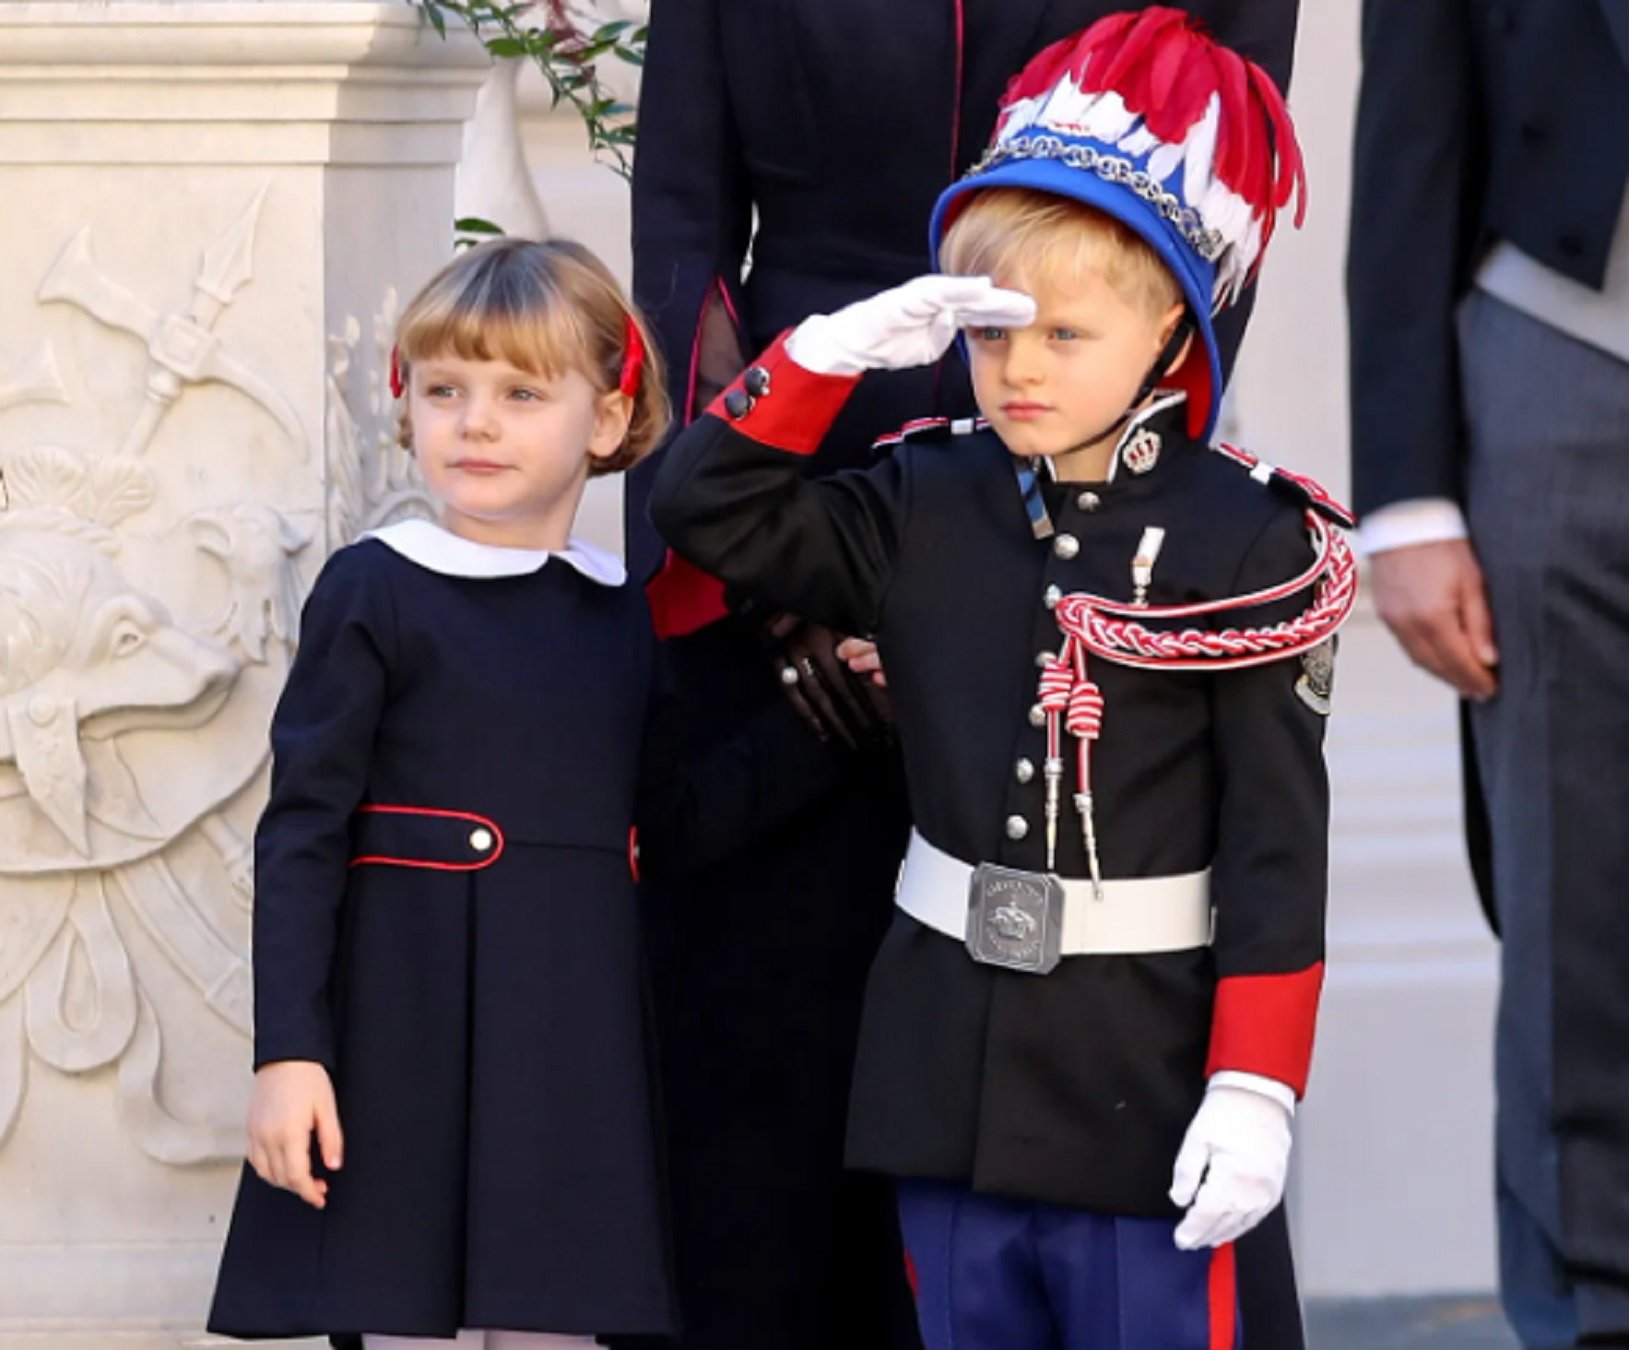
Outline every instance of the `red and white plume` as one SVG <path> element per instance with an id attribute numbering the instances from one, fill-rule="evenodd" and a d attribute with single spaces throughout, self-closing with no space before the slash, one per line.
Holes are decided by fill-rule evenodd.
<path id="1" fill-rule="evenodd" d="M 1306 182 L 1302 156 L 1284 100 L 1265 70 L 1205 36 L 1184 11 L 1158 6 L 1109 17 L 1039 53 L 1011 83 L 1002 102 L 992 153 L 1026 136 L 1048 133 L 1117 151 L 1197 214 L 1212 247 L 1206 249 L 1217 269 L 1214 299 L 1217 310 L 1233 302 L 1255 273 L 1273 231 L 1278 211 L 1297 198 L 1295 225 L 1301 225 L 1306 209 Z"/>

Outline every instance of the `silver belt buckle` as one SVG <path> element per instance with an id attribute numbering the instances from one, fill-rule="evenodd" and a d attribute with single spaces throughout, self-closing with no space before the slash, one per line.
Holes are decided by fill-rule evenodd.
<path id="1" fill-rule="evenodd" d="M 1061 961 L 1061 940 L 1065 894 L 1058 877 L 983 862 L 974 869 L 970 883 L 965 945 L 975 961 L 1015 971 L 1043 975 L 1053 970 Z"/>

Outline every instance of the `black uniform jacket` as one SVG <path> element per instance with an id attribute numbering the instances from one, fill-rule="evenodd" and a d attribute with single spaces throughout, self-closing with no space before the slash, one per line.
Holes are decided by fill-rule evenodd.
<path id="1" fill-rule="evenodd" d="M 1107 708 L 1093 757 L 1099 848 L 1107 879 L 1212 871 L 1215 947 L 1145 956 L 1073 956 L 1044 978 L 975 964 L 962 945 L 897 911 L 870 978 L 850 1120 L 850 1163 L 888 1173 L 959 1179 L 982 1191 L 1126 1214 L 1167 1214 L 1171 1163 L 1210 1072 L 1232 1068 L 1303 1087 L 1321 978 L 1328 799 L 1321 750 L 1323 719 L 1296 696 L 1299 660 L 1210 675 L 1134 670 L 1092 660 Z M 1149 598 L 1154 605 L 1223 597 L 1281 582 L 1310 563 L 1303 501 L 1256 482 L 1233 460 L 1185 439 L 1180 405 L 1154 417 L 1166 448 L 1148 473 L 1119 472 L 1109 484 L 1054 486 L 1049 501 L 1056 530 L 1079 541 L 1078 555 L 1034 537 L 1006 447 L 988 431 L 930 444 L 909 441 L 873 469 L 810 482 L 800 474 L 801 456 L 818 446 L 854 382 L 802 372 L 777 348 L 764 358 L 771 390 L 739 421 L 719 411 L 702 417 L 671 446 L 652 501 L 654 521 L 679 553 L 722 577 L 845 630 L 876 633 L 895 703 L 916 826 L 929 842 L 962 860 L 1044 871 L 1041 774 L 1025 781 L 1017 762 L 1045 760 L 1044 732 L 1030 719 L 1037 695 L 1037 654 L 1057 650 L 1061 636 L 1044 598 L 1049 586 L 1131 599 L 1131 560 L 1146 526 L 1167 530 Z M 1057 871 L 1077 878 L 1087 871 L 1077 827 L 1062 832 Z M 1280 620 L 1282 613 L 1227 616 L 1235 623 Z M 1029 826 L 1014 840 L 1010 817 Z"/>
<path id="2" fill-rule="evenodd" d="M 629 830 L 639 815 L 646 864 L 707 862 L 793 815 L 841 776 L 831 754 L 779 705 L 712 756 L 679 773 L 670 753 L 648 612 L 638 587 L 595 579 L 554 558 L 537 570 L 499 576 L 446 573 L 370 538 L 333 555 L 305 606 L 300 648 L 274 720 L 272 793 L 256 836 L 255 1066 L 296 1059 L 322 1063 L 333 1076 L 347 1152 L 322 1212 L 244 1172 L 209 1325 L 238 1337 L 368 1332 L 447 1337 L 462 1326 L 583 1333 L 669 1331 L 674 1324 Z"/>
<path id="3" fill-rule="evenodd" d="M 1364 75 L 1359 109 L 1348 281 L 1350 307 L 1354 497 L 1360 515 L 1389 503 L 1427 497 L 1462 499 L 1463 426 L 1454 313 L 1491 241 L 1507 240 L 1535 259 L 1585 285 L 1600 286 L 1629 174 L 1629 0 L 1364 0 Z"/>
<path id="4" fill-rule="evenodd" d="M 701 412 L 719 385 L 787 326 L 910 279 L 928 268 L 926 231 L 933 202 L 984 153 L 1006 84 L 1038 50 L 1129 4 L 1116 0 L 654 0 L 640 103 L 638 153 L 633 178 L 634 290 L 668 360 L 672 400 L 682 422 Z M 820 467 L 825 472 L 865 459 L 870 439 L 937 408 L 955 415 L 972 410 L 963 372 L 953 357 L 943 374 L 933 369 L 869 376 L 845 420 L 863 432 L 823 446 Z M 1180 6 L 1198 16 L 1218 39 L 1258 62 L 1285 88 L 1290 76 L 1299 0 L 1190 0 Z M 663 550 L 643 511 L 656 468 L 654 459 L 634 470 L 628 485 L 629 563 L 636 578 L 651 575 Z M 709 334 L 741 349 L 709 386 Z M 1246 303 L 1223 321 L 1224 364 L 1229 367 L 1248 312 Z"/>

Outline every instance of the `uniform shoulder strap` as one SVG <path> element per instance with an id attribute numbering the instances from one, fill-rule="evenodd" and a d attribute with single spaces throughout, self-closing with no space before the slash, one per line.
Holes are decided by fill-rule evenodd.
<path id="1" fill-rule="evenodd" d="M 1224 442 L 1219 442 L 1212 448 L 1247 471 L 1252 479 L 1280 493 L 1297 504 L 1315 511 L 1340 527 L 1351 530 L 1355 525 L 1355 517 L 1351 511 L 1331 496 L 1323 486 L 1310 477 L 1271 465 L 1250 452 Z"/>
<path id="2" fill-rule="evenodd" d="M 983 418 L 958 418 L 933 417 L 913 419 L 897 430 L 878 438 L 873 444 L 873 450 L 879 453 L 890 451 L 908 442 L 947 440 L 989 429 L 989 422 Z"/>

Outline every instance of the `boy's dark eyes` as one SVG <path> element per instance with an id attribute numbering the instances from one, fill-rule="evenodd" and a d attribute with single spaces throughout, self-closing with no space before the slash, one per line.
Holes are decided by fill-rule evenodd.
<path id="1" fill-rule="evenodd" d="M 453 396 L 457 392 L 454 386 L 444 384 L 432 384 L 426 388 L 427 396 L 434 398 L 441 398 Z"/>
<path id="2" fill-rule="evenodd" d="M 990 326 L 979 326 L 969 330 L 970 335 L 974 340 L 984 342 L 993 342 L 1003 340 L 1007 335 L 1007 329 Z"/>
<path id="3" fill-rule="evenodd" d="M 1054 340 L 1071 341 L 1081 336 L 1078 330 L 1065 327 L 1052 329 L 1051 336 Z"/>

